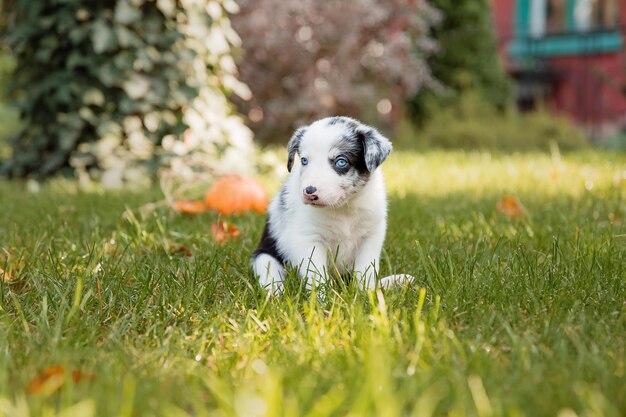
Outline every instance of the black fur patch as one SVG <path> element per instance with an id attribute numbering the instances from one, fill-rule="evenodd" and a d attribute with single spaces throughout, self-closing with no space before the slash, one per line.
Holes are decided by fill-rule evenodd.
<path id="1" fill-rule="evenodd" d="M 288 144 L 288 161 L 287 168 L 290 173 L 293 166 L 296 152 L 300 149 L 299 148 L 300 143 L 303 136 L 306 131 L 306 127 L 304 127 L 296 130 L 293 135 Z"/>
<path id="2" fill-rule="evenodd" d="M 356 133 L 363 145 L 364 149 L 364 159 L 367 170 L 371 172 L 383 163 L 390 153 L 392 149 L 392 146 L 388 139 L 381 135 L 376 129 L 366 127 L 364 128 L 357 128 Z"/>
<path id="3" fill-rule="evenodd" d="M 269 222 L 266 221 L 263 233 L 259 244 L 253 254 L 253 258 L 254 258 L 262 254 L 267 254 L 273 257 L 277 260 L 284 265 L 285 263 L 285 259 L 281 254 L 278 249 L 276 240 L 273 238 L 269 232 Z"/>

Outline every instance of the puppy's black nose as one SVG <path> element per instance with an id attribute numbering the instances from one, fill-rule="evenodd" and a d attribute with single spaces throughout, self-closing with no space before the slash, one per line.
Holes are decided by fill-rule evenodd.
<path id="1" fill-rule="evenodd" d="M 314 194 L 317 190 L 316 187 L 311 186 L 307 186 L 305 189 L 305 193 L 309 195 L 310 195 Z"/>

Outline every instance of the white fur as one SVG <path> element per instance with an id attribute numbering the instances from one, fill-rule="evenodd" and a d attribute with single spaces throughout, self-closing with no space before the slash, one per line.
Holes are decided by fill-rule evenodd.
<path id="1" fill-rule="evenodd" d="M 269 207 L 269 233 L 275 239 L 277 248 L 290 266 L 297 268 L 309 288 L 324 282 L 332 274 L 354 273 L 360 285 L 367 289 L 375 289 L 381 251 L 385 237 L 387 220 L 387 202 L 383 175 L 379 167 L 370 173 L 366 183 L 352 186 L 350 177 L 338 175 L 328 161 L 336 156 L 333 148 L 345 132 L 343 124 L 329 125 L 327 119 L 322 119 L 308 127 L 301 140 L 293 167 L 283 186 L 283 190 L 274 198 Z M 286 270 L 278 260 L 263 252 L 252 259 L 254 272 L 261 286 L 275 293 L 282 290 Z M 409 280 L 409 276 L 395 275 L 381 279 L 380 285 L 384 287 Z M 318 189 L 319 199 L 313 203 L 304 198 L 303 191 L 308 185 Z M 309 160 L 305 167 L 300 162 L 302 156 Z M 390 143 L 381 136 L 388 145 L 390 151 Z"/>
<path id="2" fill-rule="evenodd" d="M 270 288 L 274 291 L 281 289 L 285 276 L 285 271 L 283 266 L 273 257 L 267 254 L 259 254 L 253 261 L 253 268 L 256 275 L 262 288 Z"/>

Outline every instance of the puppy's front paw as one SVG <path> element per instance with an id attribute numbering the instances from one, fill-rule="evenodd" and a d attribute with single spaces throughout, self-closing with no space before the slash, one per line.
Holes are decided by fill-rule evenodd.
<path id="1" fill-rule="evenodd" d="M 258 280 L 260 287 L 274 295 L 282 293 L 284 287 L 285 271 L 281 263 L 273 257 L 267 254 L 261 254 L 252 260 L 252 264 L 255 276 Z"/>
<path id="2" fill-rule="evenodd" d="M 380 279 L 379 284 L 380 288 L 387 289 L 392 287 L 401 286 L 407 285 L 413 282 L 416 279 L 412 276 L 407 274 L 394 274 L 396 275 L 391 275 Z"/>

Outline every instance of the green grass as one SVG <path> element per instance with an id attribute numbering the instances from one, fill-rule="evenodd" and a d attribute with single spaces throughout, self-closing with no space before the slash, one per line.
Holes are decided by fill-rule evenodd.
<path id="1" fill-rule="evenodd" d="M 240 237 L 221 247 L 212 241 L 208 230 L 216 215 L 180 216 L 164 208 L 142 214 L 137 208 L 160 197 L 158 192 L 79 192 L 72 183 L 52 182 L 33 195 L 20 183 L 0 183 L 0 243 L 13 257 L 0 261 L 0 268 L 14 267 L 15 281 L 0 284 L 0 416 L 154 416 L 599 416 L 626 415 L 626 156 L 587 151 L 559 157 L 542 154 L 498 156 L 476 153 L 395 153 L 385 165 L 390 197 L 390 220 L 381 273 L 406 272 L 418 278 L 412 286 L 381 293 L 365 293 L 348 284 L 327 288 L 324 298 L 306 294 L 293 276 L 283 297 L 266 297 L 252 279 L 248 258 L 260 235 L 264 217 L 253 214 L 229 218 L 242 232 Z M 60 391 L 44 395 L 26 395 L 26 386 L 42 369 L 53 364 L 97 374 L 93 381 L 67 382 Z M 495 211 L 496 202 L 506 193 L 519 197 L 529 214 L 521 219 L 510 219 Z M 186 245 L 195 256 L 179 256 L 167 250 L 170 243 Z"/>

